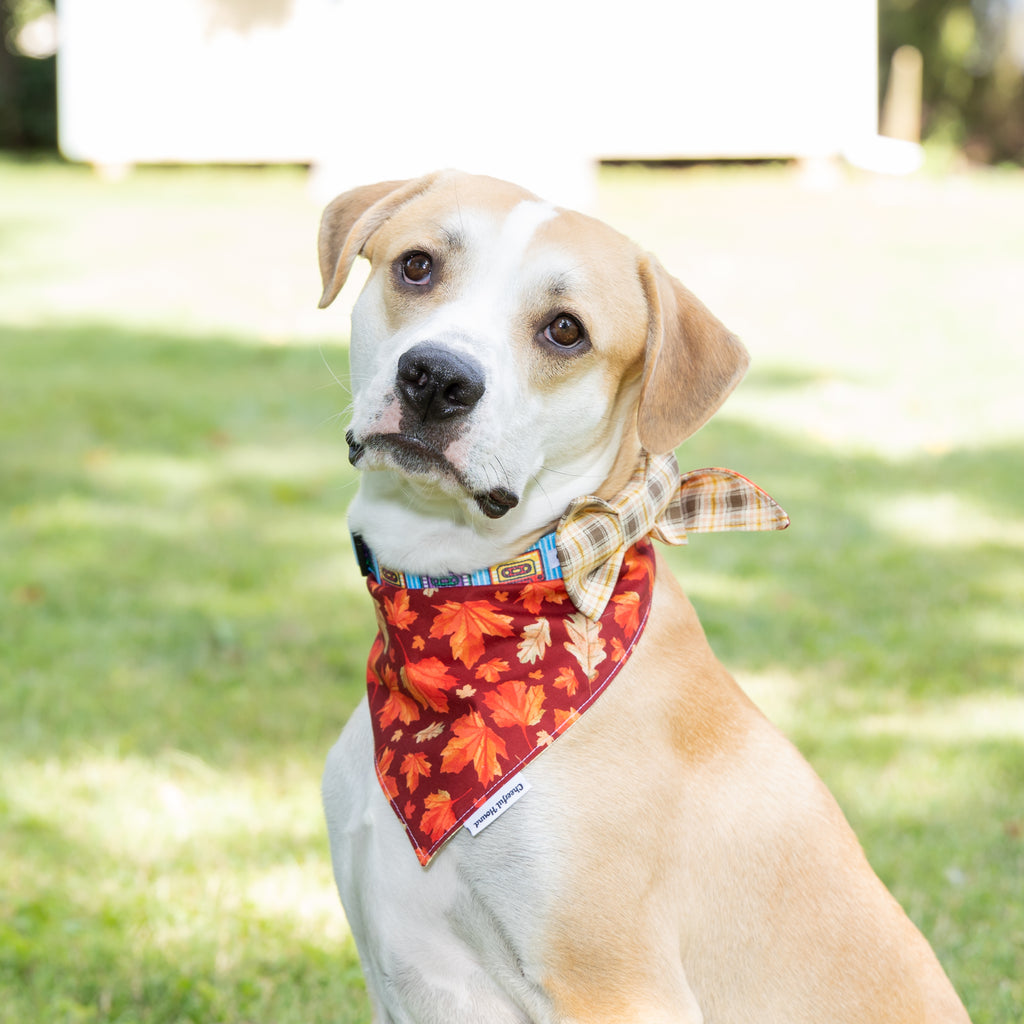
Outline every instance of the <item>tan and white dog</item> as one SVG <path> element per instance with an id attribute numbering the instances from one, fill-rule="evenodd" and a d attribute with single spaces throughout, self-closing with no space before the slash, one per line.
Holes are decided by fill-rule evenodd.
<path id="1" fill-rule="evenodd" d="M 710 651 L 692 606 L 662 563 L 646 628 L 626 666 L 583 718 L 524 770 L 531 792 L 477 837 L 461 830 L 426 868 L 421 867 L 375 776 L 370 716 L 364 699 L 329 755 L 323 787 L 335 874 L 378 1024 L 613 1024 L 847 1024 L 966 1022 L 968 1017 L 926 941 L 876 877 L 836 803 L 805 760 L 756 709 Z M 551 528 L 571 500 L 581 494 L 616 495 L 645 451 L 668 453 L 705 422 L 741 378 L 748 360 L 743 347 L 690 292 L 623 236 L 587 216 L 552 207 L 512 184 L 445 171 L 421 179 L 365 186 L 336 198 L 324 212 L 319 243 L 325 307 L 338 295 L 357 256 L 368 258 L 372 272 L 352 312 L 350 456 L 362 475 L 349 520 L 384 564 L 417 573 L 468 572 L 514 556 Z"/>

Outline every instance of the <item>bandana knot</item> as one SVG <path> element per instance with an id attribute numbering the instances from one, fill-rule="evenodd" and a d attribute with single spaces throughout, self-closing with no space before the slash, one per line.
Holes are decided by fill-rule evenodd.
<path id="1" fill-rule="evenodd" d="M 579 496 L 569 504 L 556 529 L 556 548 L 567 592 L 575 607 L 590 619 L 599 619 L 615 587 L 625 550 L 649 535 L 669 545 L 687 544 L 687 533 L 732 530 L 780 530 L 790 525 L 788 516 L 766 492 L 738 473 L 728 469 L 712 468 L 693 471 L 680 476 L 674 454 L 656 455 L 646 453 L 624 490 L 609 501 L 593 495 Z"/>

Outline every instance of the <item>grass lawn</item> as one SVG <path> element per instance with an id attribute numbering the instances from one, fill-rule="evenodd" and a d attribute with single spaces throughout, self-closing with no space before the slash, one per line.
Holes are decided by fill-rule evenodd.
<path id="1" fill-rule="evenodd" d="M 76 167 L 5 162 L 0 175 L 0 1024 L 289 1024 L 370 1020 L 357 960 L 333 888 L 317 789 L 324 755 L 358 698 L 373 616 L 349 552 L 343 512 L 355 486 L 344 443 L 345 315 L 319 311 L 314 236 L 318 213 L 299 171 L 144 170 L 113 186 Z M 679 452 L 682 468 L 728 464 L 769 489 L 794 520 L 784 535 L 703 535 L 670 555 L 723 661 L 807 755 L 845 808 L 876 869 L 928 936 L 977 1024 L 1024 1022 L 1024 400 L 1024 231 L 1024 175 L 907 181 L 850 180 L 830 191 L 807 190 L 788 170 L 659 171 L 605 170 L 599 212 L 654 251 L 748 342 L 755 368 L 721 414 Z"/>

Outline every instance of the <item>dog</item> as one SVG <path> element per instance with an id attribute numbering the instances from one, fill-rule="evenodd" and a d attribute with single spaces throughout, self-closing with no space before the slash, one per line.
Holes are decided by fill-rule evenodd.
<path id="1" fill-rule="evenodd" d="M 691 292 L 632 242 L 596 219 L 558 208 L 507 182 L 449 171 L 357 188 L 336 198 L 323 213 L 318 243 L 324 308 L 336 298 L 358 256 L 368 259 L 371 273 L 352 310 L 350 459 L 361 475 L 348 517 L 382 627 L 371 653 L 368 691 L 326 759 L 323 795 L 336 883 L 356 943 L 377 1024 L 784 1024 L 951 1024 L 969 1019 L 931 948 L 873 872 L 835 801 L 806 761 L 754 706 L 711 652 L 695 613 L 669 569 L 640 542 L 611 556 L 609 609 L 631 628 L 625 639 L 593 640 L 596 619 L 574 609 L 557 582 L 521 583 L 537 564 L 521 558 L 582 502 L 600 519 L 653 466 L 707 421 L 746 372 L 744 346 Z M 569 662 L 553 682 L 537 670 L 530 641 L 546 629 L 564 631 L 547 646 Z M 456 770 L 484 785 L 463 828 L 454 814 Z M 484 685 L 489 674 L 507 680 L 453 724 L 440 713 Z M 573 704 L 512 758 L 513 742 L 537 725 L 555 694 Z M 472 574 L 496 565 L 498 584 L 473 604 Z M 579 715 L 585 688 L 603 668 L 613 676 Z M 442 604 L 450 584 L 470 595 L 470 605 Z M 473 626 L 466 610 L 508 604 Z M 495 781 L 505 750 L 517 769 Z M 411 741 L 399 771 L 395 748 Z M 437 742 L 429 757 L 415 745 Z"/>

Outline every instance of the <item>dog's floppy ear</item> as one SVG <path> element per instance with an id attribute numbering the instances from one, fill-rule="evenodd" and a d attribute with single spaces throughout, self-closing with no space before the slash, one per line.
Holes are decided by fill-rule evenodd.
<path id="1" fill-rule="evenodd" d="M 640 275 L 649 306 L 649 324 L 638 416 L 638 435 L 644 448 L 653 453 L 668 453 L 700 428 L 720 406 L 745 373 L 750 359 L 745 347 L 682 283 L 669 275 L 655 258 L 645 255 L 640 258 Z"/>
<path id="2" fill-rule="evenodd" d="M 319 263 L 323 286 L 323 293 L 319 303 L 321 310 L 330 305 L 340 292 L 357 257 L 372 234 L 404 203 L 427 189 L 433 182 L 435 175 L 429 175 L 419 179 L 400 181 L 387 181 L 359 187 L 341 194 L 329 203 L 322 215 L 318 239 Z"/>

